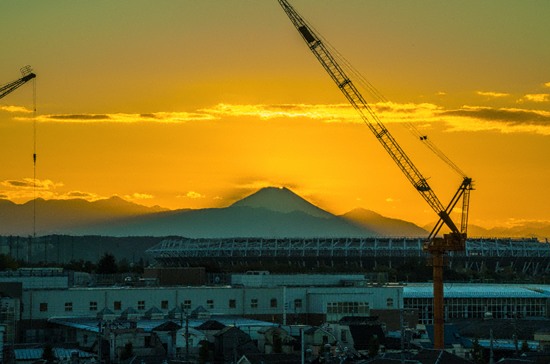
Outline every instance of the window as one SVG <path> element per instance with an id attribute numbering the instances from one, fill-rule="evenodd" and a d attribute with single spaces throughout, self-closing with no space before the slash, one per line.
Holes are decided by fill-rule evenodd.
<path id="1" fill-rule="evenodd" d="M 253 308 L 258 308 L 258 299 L 252 298 L 254 299 L 251 299 L 250 303 L 250 307 Z"/>
<path id="2" fill-rule="evenodd" d="M 387 301 L 387 307 L 389 308 L 393 307 L 394 302 L 393 298 L 388 298 Z"/>
<path id="3" fill-rule="evenodd" d="M 137 306 L 138 310 L 145 310 L 145 302 L 144 300 L 140 300 L 139 302 L 138 300 Z"/>
<path id="4" fill-rule="evenodd" d="M 48 308 L 48 304 L 46 303 L 40 303 L 39 308 L 40 306 L 39 310 L 40 308 L 40 312 L 47 312 Z"/>
<path id="5" fill-rule="evenodd" d="M 369 314 L 369 302 L 328 302 L 327 305 L 327 314 Z"/>
<path id="6" fill-rule="evenodd" d="M 168 304 L 168 300 L 164 300 L 162 301 L 161 302 L 161 309 L 168 309 L 169 305 Z"/>
<path id="7" fill-rule="evenodd" d="M 183 305 L 183 309 L 191 309 L 192 301 L 190 300 L 184 300 Z"/>
<path id="8" fill-rule="evenodd" d="M 298 309 L 298 308 L 302 308 L 302 299 L 295 299 L 294 302 L 294 307 Z"/>
<path id="9" fill-rule="evenodd" d="M 65 305 L 65 310 L 66 312 L 70 312 L 73 311 L 73 306 L 72 302 L 66 302 Z"/>
<path id="10" fill-rule="evenodd" d="M 207 308 L 210 309 L 214 309 L 214 300 L 210 299 L 206 302 L 207 304 Z"/>
<path id="11" fill-rule="evenodd" d="M 121 301 L 114 301 L 114 305 L 113 306 L 115 311 L 120 311 L 122 309 L 122 305 Z"/>
<path id="12" fill-rule="evenodd" d="M 278 304 L 277 300 L 276 298 L 272 298 L 270 301 L 270 307 L 273 308 L 277 308 Z"/>
<path id="13" fill-rule="evenodd" d="M 236 308 L 236 300 L 234 299 L 230 299 L 229 302 L 229 308 Z"/>
<path id="14" fill-rule="evenodd" d="M 95 301 L 90 301 L 89 304 L 89 310 L 92 311 L 97 311 L 97 302 Z"/>

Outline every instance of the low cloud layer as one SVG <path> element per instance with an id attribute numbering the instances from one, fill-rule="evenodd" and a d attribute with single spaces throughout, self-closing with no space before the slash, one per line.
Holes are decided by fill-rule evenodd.
<path id="1" fill-rule="evenodd" d="M 263 120 L 274 120 L 296 118 L 328 123 L 363 123 L 355 110 L 347 104 L 230 104 L 221 103 L 212 107 L 198 110 L 194 112 L 160 112 L 145 114 L 65 114 L 41 115 L 37 117 L 38 122 L 74 123 L 181 123 L 217 120 L 229 118 L 245 118 Z M 420 125 L 439 124 L 451 131 L 490 131 L 506 133 L 531 133 L 545 135 L 550 135 L 550 111 L 526 108 L 505 108 L 473 106 L 464 106 L 457 109 L 446 109 L 433 103 L 407 103 L 379 102 L 370 106 L 383 123 L 415 123 Z M 542 103 L 550 101 L 550 94 L 526 94 L 517 103 Z M 505 93 L 477 91 L 479 95 L 496 98 L 509 96 Z M 17 120 L 32 120 L 26 116 L 19 116 Z"/>

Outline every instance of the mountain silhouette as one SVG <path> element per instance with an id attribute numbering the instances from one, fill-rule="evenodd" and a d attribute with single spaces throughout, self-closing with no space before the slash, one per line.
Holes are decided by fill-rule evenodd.
<path id="1" fill-rule="evenodd" d="M 155 213 L 167 210 L 160 207 L 147 207 L 127 201 L 117 196 L 91 202 L 83 199 L 44 200 L 40 198 L 19 205 L 7 200 L 0 200 L 0 235 L 31 235 L 35 228 L 37 234 L 42 235 L 60 233 L 68 233 L 78 227 L 124 218 L 146 214 Z M 34 217 L 36 213 L 36 225 L 34 226 Z"/>
<path id="2" fill-rule="evenodd" d="M 285 187 L 278 188 L 276 187 L 267 187 L 261 189 L 254 193 L 234 203 L 231 207 L 242 207 L 263 208 L 272 211 L 286 213 L 300 211 L 312 216 L 324 218 L 331 218 L 335 216 L 312 204 Z"/>
<path id="3" fill-rule="evenodd" d="M 117 197 L 90 202 L 83 199 L 59 200 L 49 200 L 39 199 L 22 204 L 16 204 L 7 200 L 0 200 L 0 235 L 30 236 L 35 230 L 37 235 L 59 234 L 74 235 L 135 236 L 182 236 L 192 238 L 209 238 L 254 237 L 278 238 L 353 237 L 392 236 L 426 237 L 432 226 L 421 228 L 410 222 L 386 217 L 367 209 L 355 209 L 338 217 L 318 207 L 286 188 L 265 187 L 227 207 L 221 208 L 167 210 L 160 207 L 148 207 L 136 204 Z M 471 226 L 469 235 L 476 237 L 486 236 L 495 237 L 548 237 L 550 229 L 548 224 L 533 222 L 512 228 L 497 228 L 487 229 Z M 34 215 L 36 211 L 36 223 L 34 227 Z"/>
<path id="4" fill-rule="evenodd" d="M 230 207 L 193 210 L 178 210 L 145 215 L 95 225 L 75 230 L 76 234 L 99 234 L 116 236 L 139 235 L 159 236 L 176 235 L 192 238 L 243 238 L 247 237 L 288 238 L 339 237 L 344 236 L 355 237 L 374 236 L 373 232 L 360 226 L 355 225 L 337 216 L 331 214 L 315 206 L 286 188 L 267 187 L 234 203 Z"/>
<path id="5" fill-rule="evenodd" d="M 373 211 L 360 208 L 358 208 L 340 216 L 350 222 L 374 232 L 376 235 L 385 236 L 396 236 L 419 237 L 424 237 L 428 236 L 429 232 L 413 223 L 397 219 L 385 217 Z"/>

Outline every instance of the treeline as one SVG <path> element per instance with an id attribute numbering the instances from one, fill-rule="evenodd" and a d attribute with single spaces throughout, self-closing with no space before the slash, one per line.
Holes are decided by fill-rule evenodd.
<path id="1" fill-rule="evenodd" d="M 29 266 L 42 265 L 55 265 L 60 266 L 72 264 L 72 262 L 97 262 L 105 252 L 109 252 L 119 260 L 125 259 L 131 263 L 135 263 L 141 259 L 151 259 L 146 253 L 146 250 L 162 241 L 164 237 L 130 237 L 92 236 L 49 235 L 37 237 L 5 236 L 0 236 L 0 252 L 11 257 L 16 261 L 21 262 Z"/>
<path id="2" fill-rule="evenodd" d="M 148 260 L 141 258 L 135 262 L 131 262 L 124 258 L 118 260 L 112 253 L 106 252 L 98 260 L 94 262 L 87 260 L 73 260 L 67 263 L 62 264 L 56 263 L 46 263 L 42 262 L 36 263 L 30 263 L 23 261 L 17 260 L 6 254 L 0 254 L 0 271 L 16 270 L 20 268 L 62 268 L 65 270 L 101 274 L 132 273 L 139 274 L 143 273 L 145 267 L 149 264 Z"/>

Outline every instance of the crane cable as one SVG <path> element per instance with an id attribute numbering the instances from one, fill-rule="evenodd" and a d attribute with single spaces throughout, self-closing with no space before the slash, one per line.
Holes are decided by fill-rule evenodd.
<path id="1" fill-rule="evenodd" d="M 327 47 L 341 62 L 344 66 L 344 68 L 358 80 L 358 84 L 372 96 L 377 102 L 389 103 L 390 101 L 385 98 L 355 67 L 333 46 L 314 28 L 311 24 L 307 23 L 308 27 L 310 27 Z M 419 140 L 454 171 L 463 177 L 467 176 L 457 165 L 438 148 L 426 134 L 420 132 L 414 124 L 410 122 L 403 122 L 404 126 Z M 375 119 L 378 120 L 378 119 L 375 115 Z"/>
<path id="2" fill-rule="evenodd" d="M 36 149 L 37 130 L 36 123 L 37 108 L 36 107 L 36 77 L 33 80 L 33 192 L 34 196 L 33 201 L 33 240 L 37 239 L 36 238 L 36 197 L 37 199 L 36 190 L 37 185 L 36 180 L 36 162 L 37 158 Z"/>

